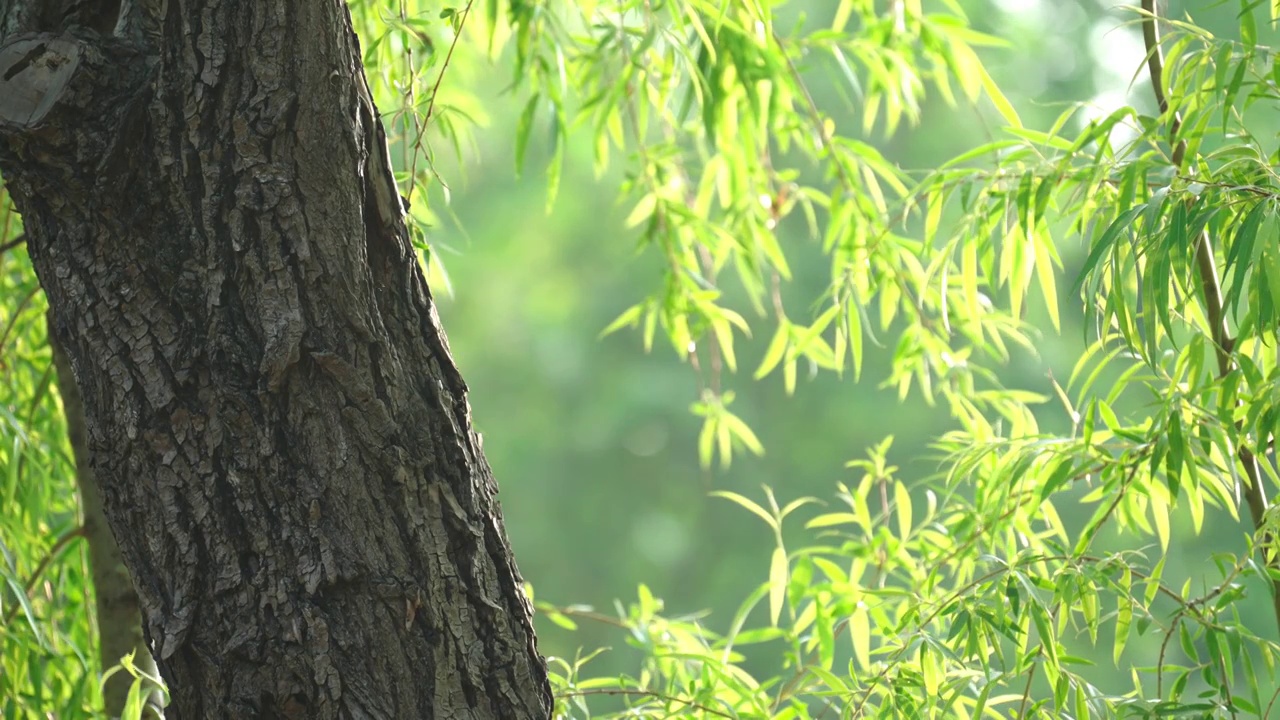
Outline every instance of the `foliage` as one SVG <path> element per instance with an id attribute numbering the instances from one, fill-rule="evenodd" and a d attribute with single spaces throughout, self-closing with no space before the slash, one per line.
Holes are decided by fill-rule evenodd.
<path id="1" fill-rule="evenodd" d="M 767 450 L 730 390 L 745 337 L 769 338 L 758 366 L 743 369 L 795 393 L 800 375 L 828 372 L 866 382 L 875 353 L 890 357 L 880 381 L 904 399 L 919 396 L 950 415 L 954 426 L 934 441 L 935 474 L 907 475 L 891 461 L 892 437 L 868 449 L 832 502 L 719 492 L 767 527 L 775 542 L 760 584 L 730 618 L 667 617 L 649 589 L 613 615 L 537 602 L 544 619 L 570 631 L 586 620 L 616 626 L 639 653 L 636 672 L 596 675 L 599 653 L 551 658 L 558 717 L 1048 717 L 1269 716 L 1276 699 L 1277 618 L 1255 617 L 1245 603 L 1275 592 L 1278 517 L 1263 488 L 1274 488 L 1280 368 L 1274 330 L 1280 310 L 1280 177 L 1250 114 L 1277 99 L 1276 53 L 1258 41 L 1276 21 L 1280 3 L 1240 2 L 1235 39 L 1217 37 L 1192 20 L 1162 18 L 1157 35 L 1150 2 L 1121 19 L 1148 32 L 1147 64 L 1134 70 L 1152 101 L 1101 114 L 1081 101 L 1041 129 L 1025 124 L 983 62 L 1005 44 L 977 28 L 959 0 L 839 0 L 822 18 L 804 16 L 807 3 L 607 0 L 381 4 L 360 0 L 351 6 L 433 288 L 450 282 L 431 232 L 450 217 L 446 144 L 461 162 L 487 103 L 465 89 L 496 60 L 508 67 L 520 104 L 514 139 L 515 170 L 527 172 L 545 130 L 549 204 L 557 203 L 574 149 L 587 136 L 596 177 L 618 184 L 641 254 L 662 269 L 660 282 L 604 330 L 635 329 L 646 351 L 666 343 L 698 376 L 699 457 L 707 467 Z M 16 682 L 14 714 L 79 713 L 93 702 L 83 566 L 60 560 L 37 572 L 54 536 L 74 530 L 64 445 L 51 407 L 39 319 L 29 268 L 10 252 L 2 293 L 15 331 L 5 353 L 12 435 L 4 515 L 6 607 L 22 607 L 27 623 L 6 623 L 0 682 Z M 882 154 L 880 139 L 902 136 L 934 109 L 976 106 L 1000 127 L 997 136 L 928 171 L 907 171 Z M 1007 367 L 1049 361 L 1036 351 L 1082 311 L 1089 324 L 1088 347 L 1061 382 L 1009 387 Z M 1168 567 L 1185 517 L 1196 534 L 1209 523 L 1243 523 L 1235 552 L 1215 554 L 1196 577 L 1174 577 Z M 860 120 L 845 128 L 813 87 L 834 84 Z M 817 283 L 792 271 L 806 254 L 820 254 L 826 269 Z M 797 228 L 813 240 L 808 246 L 781 241 Z"/>
<path id="2" fill-rule="evenodd" d="M 24 252 L 7 245 L 16 236 L 17 220 L 4 196 L 0 211 L 0 241 L 7 249 L 0 257 L 0 359 L 0 421 L 4 426 L 0 448 L 0 627 L 0 717 L 81 717 L 102 702 L 96 680 L 95 629 L 90 623 L 92 600 L 86 556 L 78 551 L 81 545 L 74 469 L 61 412 L 51 396 L 53 377 L 45 331 L 44 300 Z"/>
<path id="3" fill-rule="evenodd" d="M 1256 2 L 1241 5 L 1240 41 L 1220 40 L 1192 22 L 1169 22 L 1165 61 L 1149 3 L 1141 12 L 1158 115 L 1130 107 L 1080 124 L 1081 106 L 1068 108 L 1047 131 L 1024 127 L 971 48 L 997 42 L 970 29 L 957 4 L 891 3 L 887 15 L 871 3 L 843 2 L 830 27 L 780 33 L 771 9 L 756 4 L 593 4 L 581 24 L 592 30 L 574 43 L 547 29 L 520 49 L 518 63 L 533 99 L 551 104 L 557 128 L 590 122 L 602 165 L 612 145 L 632 149 L 626 189 L 638 197 L 629 220 L 669 266 L 662 290 L 625 312 L 608 330 L 639 326 L 647 350 L 660 326 L 676 351 L 711 377 L 694 411 L 706 418 L 700 444 L 702 462 L 763 448 L 720 390 L 720 368 L 735 371 L 734 335 L 753 327 L 723 300 L 720 272 L 732 268 L 746 306 L 777 324 L 756 379 L 780 370 L 789 393 L 799 365 L 860 376 L 864 340 L 897 336 L 887 385 L 944 401 L 959 426 L 936 441 L 943 472 L 906 484 L 875 447 L 857 487 L 840 487 L 841 510 L 811 517 L 805 547 L 787 551 L 782 520 L 810 500 L 762 506 L 739 494 L 724 494 L 767 522 L 777 539 L 767 578 L 721 637 L 696 622 L 663 621 L 647 594 L 621 618 L 648 656 L 641 675 L 619 680 L 584 677 L 582 662 L 559 662 L 565 716 L 591 716 L 588 694 L 618 693 L 647 714 L 738 717 L 921 716 L 1113 717 L 1182 714 L 1270 714 L 1276 649 L 1272 623 L 1245 623 L 1238 601 L 1280 578 L 1253 550 L 1271 526 L 1262 483 L 1278 479 L 1268 454 L 1275 435 L 1273 331 L 1280 265 L 1275 252 L 1275 162 L 1243 121 L 1254 102 L 1276 99 L 1275 57 L 1256 42 Z M 863 141 L 842 134 L 810 97 L 797 66 L 829 55 L 864 108 L 863 132 L 916 119 L 926 87 L 952 105 L 986 96 L 1003 121 L 1003 136 L 924 174 L 903 173 Z M 1053 394 L 1002 387 L 997 370 L 1017 348 L 1033 352 L 1039 332 L 1026 321 L 1029 295 L 1038 290 L 1048 322 L 1060 326 L 1061 242 L 1080 236 L 1090 250 L 1075 284 L 1092 324 L 1092 345 Z M 1215 576 L 1201 592 L 1163 577 L 1173 509 L 1187 509 L 1198 531 L 1208 512 L 1237 522 L 1242 504 L 1258 534 L 1235 553 L 1214 557 Z M 805 322 L 791 319 L 778 288 L 790 273 L 773 229 L 798 210 L 830 261 L 830 282 Z M 783 675 L 756 681 L 734 650 L 764 640 L 781 648 Z M 1032 406 L 1059 401 L 1071 424 L 1064 434 L 1043 431 Z M 1122 688 L 1083 658 L 1101 641 L 1130 683 Z M 1098 547 L 1104 531 L 1150 538 L 1144 551 L 1109 551 Z M 1080 529 L 1062 523 L 1057 506 L 1078 503 L 1097 508 Z M 555 87 L 567 74 L 584 97 L 572 109 Z M 768 625 L 745 631 L 745 618 L 767 598 Z M 1131 642 L 1158 639 L 1158 654 L 1125 652 Z M 837 664 L 836 635 L 848 635 L 853 656 Z M 806 176 L 787 167 L 814 162 L 821 172 Z M 514 12 L 517 28 L 539 27 Z"/>

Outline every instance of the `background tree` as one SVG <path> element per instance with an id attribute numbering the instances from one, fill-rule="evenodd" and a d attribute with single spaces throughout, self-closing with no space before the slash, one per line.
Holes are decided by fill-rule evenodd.
<path id="1" fill-rule="evenodd" d="M 653 581 L 616 613 L 540 605 L 561 714 L 603 715 L 625 706 L 647 715 L 783 717 L 880 716 L 1268 716 L 1274 689 L 1275 624 L 1267 560 L 1255 547 L 1272 521 L 1247 509 L 1277 481 L 1270 460 L 1272 173 L 1272 128 L 1274 8 L 1264 3 L 1170 3 L 1154 78 L 1139 5 L 1108 14 L 1081 3 L 837 2 L 823 3 L 517 3 L 353 5 L 402 189 L 412 200 L 409 223 L 435 287 L 460 290 L 444 311 L 477 394 L 477 413 L 504 486 L 516 548 L 542 597 L 607 603 L 638 577 Z M 688 365 L 638 357 L 624 332 L 602 344 L 592 337 L 622 311 L 643 342 L 671 346 Z M 488 55 L 514 72 L 515 93 L 494 96 L 511 76 L 494 79 Z M 620 641 L 636 646 L 582 659 L 577 649 Z M 755 370 L 766 383 L 736 381 L 735 365 Z M 641 259 L 612 236 L 641 236 Z M 838 479 L 835 503 L 819 509 L 807 495 L 827 496 Z M 751 489 L 767 479 L 789 503 Z M 670 410 L 693 396 L 692 421 Z M 733 490 L 704 502 L 708 483 Z M 725 475 L 695 471 L 697 455 Z M 526 179 L 508 181 L 512 154 Z M 619 182 L 631 194 L 611 212 Z M 835 475 L 850 454 L 852 477 Z"/>

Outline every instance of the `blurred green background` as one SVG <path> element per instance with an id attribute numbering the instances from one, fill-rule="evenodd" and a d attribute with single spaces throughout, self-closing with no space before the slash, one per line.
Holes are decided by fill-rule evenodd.
<path id="1" fill-rule="evenodd" d="M 448 77 L 446 83 L 471 82 L 490 118 L 462 166 L 440 166 L 452 189 L 451 220 L 440 224 L 430 239 L 452 276 L 453 296 L 439 298 L 444 325 L 471 392 L 474 417 L 501 488 L 504 513 L 520 569 L 541 599 L 557 604 L 585 603 L 609 613 L 615 600 L 634 598 L 636 584 L 646 582 L 673 615 L 711 609 L 710 628 L 723 631 L 739 602 L 767 576 L 772 537 L 765 526 L 731 503 L 707 496 L 710 489 L 731 489 L 756 498 L 768 483 L 783 502 L 801 496 L 832 497 L 837 481 L 857 479 L 843 464 L 888 434 L 897 436 L 890 455 L 908 482 L 940 472 L 939 458 L 928 448 L 931 439 L 953 426 L 946 410 L 879 388 L 895 338 L 881 333 L 882 348 L 869 343 L 861 383 L 824 374 L 799 384 L 794 398 L 785 396 L 779 376 L 757 383 L 750 378 L 769 339 L 765 332 L 740 347 L 740 373 L 725 380 L 739 396 L 734 408 L 756 431 L 768 450 L 765 458 L 742 457 L 727 471 L 699 469 L 695 445 L 699 422 L 687 409 L 697 396 L 697 373 L 659 341 L 647 356 L 635 331 L 598 338 L 610 320 L 658 286 L 658 258 L 635 252 L 636 233 L 622 226 L 630 207 L 618 201 L 619 163 L 603 178 L 593 177 L 588 132 L 571 133 L 562 188 L 552 212 L 545 212 L 548 133 L 535 133 L 523 179 L 515 177 L 512 154 L 521 98 L 504 91 L 510 82 L 500 64 Z M 1106 115 L 1125 102 L 1153 111 L 1145 75 L 1130 88 L 1144 56 L 1135 14 L 1114 3 L 1095 0 L 968 0 L 963 3 L 975 27 L 1009 41 L 1009 48 L 988 50 L 983 58 L 1029 127 L 1046 129 L 1071 102 L 1089 103 L 1080 120 Z M 868 137 L 903 168 L 925 170 L 993 138 L 996 126 L 981 109 L 953 110 L 931 97 L 918 127 L 900 129 L 893 138 Z M 1086 340 L 1079 300 L 1066 295 L 1084 254 L 1080 239 L 1069 236 L 1060 249 L 1066 265 L 1061 335 L 1032 308 L 1032 320 L 1042 330 L 1038 357 L 1025 353 L 1000 372 L 1005 385 L 1050 393 L 1049 371 L 1064 384 Z M 1174 588 L 1210 568 L 1204 563 L 1214 549 L 1240 551 L 1247 529 L 1219 512 L 1198 538 L 1185 514 L 1179 518 L 1165 576 Z M 783 244 L 796 274 L 787 298 L 798 309 L 822 297 L 829 267 L 799 221 L 784 226 Z M 860 110 L 820 61 L 804 72 L 818 103 L 847 133 L 860 124 Z M 622 641 L 607 628 L 587 625 L 574 635 L 543 622 L 539 627 L 542 652 L 558 656 Z M 1191 15 L 1214 34 L 1234 37 L 1238 2 L 1172 2 L 1167 16 Z M 806 0 L 781 7 L 780 28 L 796 22 L 824 23 L 834 11 L 836 0 Z M 1271 621 L 1264 588 L 1242 606 L 1259 632 Z M 1068 428 L 1061 404 L 1043 406 L 1044 427 Z M 1275 136 L 1274 110 L 1263 110 L 1256 119 L 1259 137 Z M 1079 506 L 1062 512 L 1069 526 L 1079 527 L 1092 508 Z M 1138 642 L 1132 652 L 1157 651 Z M 1105 651 L 1097 662 L 1110 667 Z"/>

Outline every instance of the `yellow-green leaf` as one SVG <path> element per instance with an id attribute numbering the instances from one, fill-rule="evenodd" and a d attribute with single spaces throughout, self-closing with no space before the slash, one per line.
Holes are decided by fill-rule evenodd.
<path id="1" fill-rule="evenodd" d="M 657 201 L 656 195 L 649 193 L 642 197 L 627 218 L 624 225 L 629 228 L 634 227 L 643 222 L 651 216 L 655 209 Z"/>
<path id="2" fill-rule="evenodd" d="M 853 364 L 855 381 L 859 380 L 862 363 L 863 351 L 863 342 L 861 320 L 861 311 L 855 298 L 848 299 L 848 310 L 845 315 L 848 325 L 848 338 Z"/>
<path id="3" fill-rule="evenodd" d="M 714 442 L 718 420 L 714 414 L 707 417 L 702 427 L 699 438 L 699 457 L 700 463 L 703 468 L 710 468 L 714 450 Z"/>
<path id="4" fill-rule="evenodd" d="M 912 504 L 908 489 L 902 481 L 895 481 L 895 510 L 897 517 L 900 538 L 906 539 L 910 534 L 912 526 Z"/>
<path id="5" fill-rule="evenodd" d="M 980 74 L 982 85 L 988 96 L 998 111 L 1009 125 L 1015 128 L 1021 128 L 1022 125 L 1014 107 L 1004 95 L 984 67 L 976 61 L 973 66 Z"/>
<path id="6" fill-rule="evenodd" d="M 1113 662 L 1119 667 L 1121 657 L 1129 636 L 1132 617 L 1132 602 L 1129 597 L 1121 596 L 1118 601 L 1113 650 Z"/>
<path id="7" fill-rule="evenodd" d="M 1152 487 L 1149 497 L 1153 519 L 1162 550 L 1167 553 L 1170 536 L 1170 529 L 1169 506 L 1164 496 L 1164 487 Z"/>
<path id="8" fill-rule="evenodd" d="M 806 529 L 820 528 L 846 524 L 858 524 L 859 520 L 858 516 L 852 513 L 840 512 L 842 513 L 829 513 L 820 515 L 808 521 L 805 526 Z"/>
<path id="9" fill-rule="evenodd" d="M 855 608 L 850 616 L 848 626 L 855 658 L 860 667 L 865 670 L 870 668 L 871 664 L 870 657 L 870 629 L 869 614 L 866 608 L 861 606 Z"/>
<path id="10" fill-rule="evenodd" d="M 644 309 L 643 304 L 638 304 L 628 309 L 621 314 L 601 332 L 599 337 L 602 338 L 611 334 L 626 326 L 634 326 L 639 320 Z"/>
<path id="11" fill-rule="evenodd" d="M 760 517 L 773 529 L 777 532 L 778 528 L 775 519 L 757 504 L 740 494 L 729 491 L 715 491 L 709 494 L 713 497 L 719 497 L 730 500 L 736 503 Z"/>
<path id="12" fill-rule="evenodd" d="M 1060 323 L 1055 270 L 1052 257 L 1051 240 L 1046 229 L 1040 228 L 1032 242 L 1032 246 L 1035 253 L 1035 267 L 1041 291 L 1046 304 L 1046 309 L 1055 331 L 1060 332 Z"/>
<path id="13" fill-rule="evenodd" d="M 930 696 L 936 696 L 941 685 L 943 674 L 943 669 L 936 652 L 930 652 L 928 644 L 920 644 L 920 664 L 926 693 Z"/>
<path id="14" fill-rule="evenodd" d="M 722 415 L 722 421 L 735 438 L 740 442 L 750 451 L 758 456 L 764 455 L 764 448 L 756 435 L 746 423 L 736 416 L 727 412 Z"/>
<path id="15" fill-rule="evenodd" d="M 790 332 L 790 325 L 785 319 L 780 321 L 778 328 L 773 337 L 762 361 L 754 376 L 758 380 L 768 375 L 777 365 L 781 361 L 787 346 L 787 342 Z"/>
<path id="16" fill-rule="evenodd" d="M 732 439 L 729 429 L 725 423 L 722 422 L 718 424 L 716 437 L 720 455 L 722 469 L 727 469 L 731 466 L 732 452 Z"/>
<path id="17" fill-rule="evenodd" d="M 716 318 L 711 324 L 715 336 L 725 362 L 730 372 L 736 372 L 736 358 L 731 328 L 728 322 L 721 318 Z"/>
<path id="18" fill-rule="evenodd" d="M 781 613 L 786 588 L 788 581 L 788 565 L 786 551 L 781 547 L 776 547 L 773 553 L 771 564 L 769 581 L 770 585 L 769 595 L 771 620 L 772 625 L 776 627 Z"/>

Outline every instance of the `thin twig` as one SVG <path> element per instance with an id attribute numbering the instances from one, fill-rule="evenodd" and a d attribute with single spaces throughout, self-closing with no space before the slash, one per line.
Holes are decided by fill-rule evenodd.
<path id="1" fill-rule="evenodd" d="M 427 122 L 431 120 L 437 96 L 447 70 L 473 4 L 474 0 L 470 0 L 463 9 L 455 29 L 455 34 L 451 42 L 439 74 L 433 86 L 427 109 L 424 115 Z M 414 143 L 421 140 L 421 133 Z"/>
<path id="2" fill-rule="evenodd" d="M 692 700 L 643 689 L 607 688 L 595 688 L 591 689 L 572 690 L 560 695 L 562 698 L 587 696 L 591 695 L 636 696 L 645 697 L 670 703 L 678 703 L 684 706 L 721 717 L 732 718 L 736 716 L 726 712 L 704 705 Z"/>
<path id="3" fill-rule="evenodd" d="M 1214 346 L 1220 378 L 1225 377 L 1235 368 L 1232 357 L 1235 341 L 1229 333 L 1223 311 L 1223 295 L 1207 226 L 1196 241 L 1195 258 L 1204 298 L 1211 339 Z M 1140 0 L 1144 16 L 1142 23 L 1148 69 L 1155 98 L 1162 114 L 1169 114 L 1170 141 L 1175 143 L 1170 160 L 1176 172 L 1182 170 L 1187 148 L 1186 139 L 1178 139 L 1182 126 L 1180 115 L 1172 110 L 1163 83 L 1164 63 L 1159 34 L 1156 0 Z M 1242 444 L 1236 452 L 1247 479 L 1243 491 L 1255 530 L 1264 528 L 1268 503 L 1262 485 L 1257 457 Z M 1272 579 L 1273 612 L 1280 627 L 1280 579 Z"/>
<path id="4" fill-rule="evenodd" d="M 472 7 L 474 0 L 469 0 L 461 12 L 456 24 L 454 36 L 450 44 L 439 73 L 432 88 L 430 97 L 416 136 L 410 147 L 415 150 L 422 147 L 423 139 L 433 117 L 435 103 L 442 83 Z M 413 179 L 416 175 L 418 155 L 415 151 L 412 162 L 408 169 L 410 174 L 407 198 L 411 200 L 414 187 Z"/>
<path id="5" fill-rule="evenodd" d="M 4 349 L 7 345 L 10 336 L 26 308 L 40 291 L 40 286 L 36 283 L 17 305 L 3 331 L 0 331 L 0 358 L 4 353 Z"/>
<path id="6" fill-rule="evenodd" d="M 1019 710 L 1016 717 L 1023 718 L 1027 717 L 1026 713 L 1026 709 L 1029 702 L 1032 688 L 1039 664 L 1033 661 L 1027 673 L 1026 680 L 1019 705 Z M 1038 660 L 1044 653 L 1043 643 L 1037 650 L 1035 654 Z M 1051 639 L 1046 638 L 1042 638 L 1042 642 L 1051 642 Z"/>
<path id="7" fill-rule="evenodd" d="M 631 625 L 615 617 L 590 610 L 586 610 L 569 607 L 560 607 L 547 603 L 535 603 L 535 607 L 538 612 L 554 613 L 568 617 L 576 617 L 612 626 L 616 628 L 629 630 Z"/>
<path id="8" fill-rule="evenodd" d="M 56 559 L 71 541 L 85 535 L 85 529 L 82 525 L 60 536 L 34 570 L 24 588 L 24 594 L 29 598 L 40 578 L 49 565 Z M 5 613 L 3 625 L 9 625 L 21 603 L 14 603 L 9 610 Z"/>
<path id="9" fill-rule="evenodd" d="M 1272 710 L 1280 696 L 1280 688 L 1278 688 L 1272 695 L 1268 703 L 1263 717 L 1269 718 L 1272 717 Z"/>
<path id="10" fill-rule="evenodd" d="M 0 256 L 19 246 L 25 244 L 27 238 L 25 233 L 19 235 L 15 238 L 0 245 Z"/>

